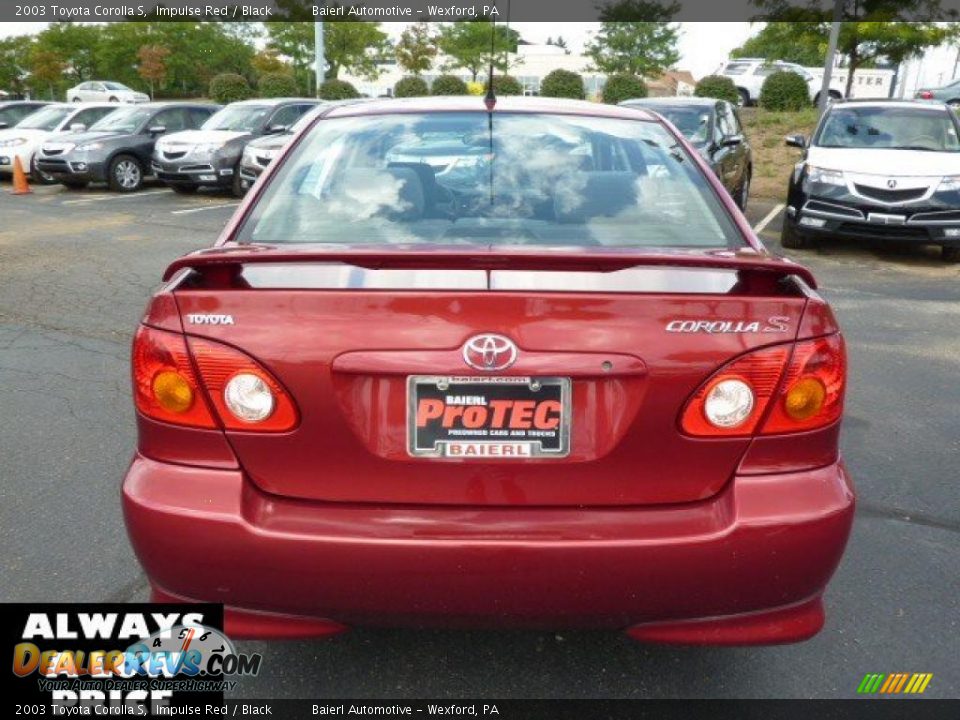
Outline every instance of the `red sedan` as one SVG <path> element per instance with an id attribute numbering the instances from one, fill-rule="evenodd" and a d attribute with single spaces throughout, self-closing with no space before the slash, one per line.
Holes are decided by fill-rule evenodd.
<path id="1" fill-rule="evenodd" d="M 539 98 L 383 100 L 330 107 L 302 131 L 262 176 L 213 248 L 182 257 L 171 265 L 136 334 L 131 365 L 140 441 L 122 490 L 127 528 L 158 600 L 223 602 L 229 633 L 259 637 L 323 636 L 357 625 L 616 628 L 644 641 L 721 644 L 793 642 L 813 636 L 824 624 L 823 593 L 847 543 L 855 495 L 837 447 L 847 375 L 844 342 L 809 270 L 768 254 L 699 155 L 661 118 L 641 110 Z"/>

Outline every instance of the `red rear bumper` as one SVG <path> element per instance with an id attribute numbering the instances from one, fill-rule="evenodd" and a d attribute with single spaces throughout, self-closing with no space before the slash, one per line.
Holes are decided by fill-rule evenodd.
<path id="1" fill-rule="evenodd" d="M 124 512 L 130 537 L 158 597 L 221 602 L 227 605 L 228 633 L 264 637 L 329 635 L 350 624 L 513 627 L 607 627 L 627 629 L 636 638 L 665 642 L 729 644 L 799 641 L 816 633 L 823 623 L 822 592 L 839 561 L 852 525 L 854 493 L 842 463 L 803 473 L 737 477 L 721 494 L 702 503 L 654 508 L 469 508 L 330 504 L 288 500 L 266 495 L 244 480 L 241 472 L 171 465 L 136 456 L 123 485 Z"/>

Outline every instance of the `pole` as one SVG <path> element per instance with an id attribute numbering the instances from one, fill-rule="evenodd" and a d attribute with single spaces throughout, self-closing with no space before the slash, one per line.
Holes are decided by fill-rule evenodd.
<path id="1" fill-rule="evenodd" d="M 315 92 L 319 98 L 320 87 L 325 77 L 324 73 L 326 64 L 325 60 L 324 37 L 323 21 L 315 21 L 315 68 L 316 88 Z"/>
<path id="2" fill-rule="evenodd" d="M 833 20 L 829 39 L 827 55 L 824 68 L 824 72 L 819 96 L 818 111 L 819 115 L 823 114 L 827 106 L 830 97 L 829 92 L 837 47 L 843 11 L 844 0 L 834 0 Z"/>

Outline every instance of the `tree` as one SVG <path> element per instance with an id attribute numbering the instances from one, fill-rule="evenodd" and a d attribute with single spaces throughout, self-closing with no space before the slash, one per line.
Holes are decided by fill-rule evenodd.
<path id="1" fill-rule="evenodd" d="M 373 80 L 380 75 L 379 65 L 387 60 L 391 49 L 388 36 L 381 28 L 379 22 L 334 21 L 325 23 L 325 53 L 328 66 L 326 73 L 326 79 L 336 79 L 341 69 L 353 74 Z M 310 23 L 310 33 L 314 28 Z"/>
<path id="2" fill-rule="evenodd" d="M 766 24 L 757 34 L 751 37 L 742 45 L 731 52 L 731 57 L 736 58 L 746 57 L 763 59 L 771 61 L 782 61 L 795 63 L 805 66 L 823 66 L 826 54 L 828 35 L 818 33 L 799 33 L 788 23 L 772 22 Z"/>
<path id="3" fill-rule="evenodd" d="M 256 53 L 251 60 L 251 66 L 258 77 L 270 74 L 285 73 L 293 75 L 290 66 L 280 58 L 278 54 L 275 50 L 268 49 Z"/>
<path id="4" fill-rule="evenodd" d="M 576 72 L 560 69 L 556 69 L 547 74 L 541 82 L 540 94 L 545 97 L 573 98 L 582 100 L 585 96 L 585 90 L 582 76 Z"/>
<path id="5" fill-rule="evenodd" d="M 956 23 L 916 22 L 906 21 L 915 17 L 943 17 L 938 0 L 842 0 L 842 22 L 838 44 L 838 54 L 843 58 L 847 71 L 846 97 L 850 95 L 856 70 L 882 60 L 897 65 L 907 59 L 921 55 L 925 48 L 956 39 L 960 31 Z M 788 0 L 752 0 L 763 12 L 762 19 L 786 24 L 787 37 L 798 43 L 822 42 L 825 46 L 832 20 L 832 8 L 821 8 L 818 0 L 808 0 L 808 6 L 792 7 Z"/>
<path id="6" fill-rule="evenodd" d="M 548 38 L 547 44 L 563 49 L 566 55 L 570 55 L 571 53 L 566 40 L 561 36 L 557 36 L 557 38 L 551 42 Z"/>
<path id="7" fill-rule="evenodd" d="M 144 45 L 139 49 L 138 54 L 139 63 L 138 70 L 140 76 L 149 83 L 151 97 L 154 97 L 155 85 L 165 82 L 167 74 L 166 59 L 170 54 L 170 50 L 162 45 Z"/>
<path id="8" fill-rule="evenodd" d="M 476 81 L 478 74 L 488 69 L 491 61 L 491 49 L 493 64 L 496 70 L 506 72 L 509 66 L 507 53 L 515 53 L 519 40 L 519 34 L 514 30 L 485 18 L 463 21 L 443 25 L 438 42 L 440 50 L 450 59 L 444 69 L 462 68 L 471 73 L 472 80 Z"/>
<path id="9" fill-rule="evenodd" d="M 7 89 L 17 95 L 24 95 L 27 88 L 26 80 L 29 72 L 29 61 L 32 46 L 34 41 L 33 37 L 24 35 L 0 39 L 0 87 Z"/>
<path id="10" fill-rule="evenodd" d="M 30 85 L 36 90 L 43 88 L 47 89 L 51 100 L 56 96 L 56 86 L 62 82 L 65 65 L 63 58 L 56 53 L 35 44 L 31 50 L 29 59 L 30 79 Z"/>
<path id="11" fill-rule="evenodd" d="M 609 74 L 625 74 L 645 76 L 655 76 L 677 63 L 680 57 L 677 47 L 679 32 L 675 25 L 664 22 L 601 22 L 601 28 L 594 39 L 586 46 L 585 54 L 593 60 L 594 69 Z"/>
<path id="12" fill-rule="evenodd" d="M 99 29 L 94 26 L 77 24 L 72 22 L 54 22 L 36 36 L 36 42 L 38 46 L 59 56 L 64 63 L 65 82 L 81 82 L 93 78 L 96 70 L 96 47 L 100 37 Z"/>
<path id="13" fill-rule="evenodd" d="M 425 22 L 418 22 L 405 28 L 395 47 L 395 52 L 397 63 L 403 69 L 416 76 L 430 70 L 438 52 L 436 44 L 437 40 L 436 36 L 430 31 L 429 24 Z"/>

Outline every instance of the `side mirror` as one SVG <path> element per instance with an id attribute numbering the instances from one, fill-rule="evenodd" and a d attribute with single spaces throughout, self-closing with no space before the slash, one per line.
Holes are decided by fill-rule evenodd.
<path id="1" fill-rule="evenodd" d="M 286 132 L 288 128 L 287 126 L 279 124 L 268 126 L 266 134 L 280 134 Z"/>
<path id="2" fill-rule="evenodd" d="M 164 134 L 166 131 L 166 127 L 161 125 L 156 125 L 158 126 L 153 126 L 148 129 L 148 133 L 154 136 Z"/>
<path id="3" fill-rule="evenodd" d="M 84 123 L 74 123 L 70 125 L 70 132 L 77 133 L 81 133 L 86 131 L 87 127 Z"/>
<path id="4" fill-rule="evenodd" d="M 785 143 L 787 146 L 794 147 L 801 149 L 805 149 L 807 145 L 806 138 L 800 134 L 795 134 L 793 135 L 789 135 L 785 137 Z"/>
<path id="5" fill-rule="evenodd" d="M 743 143 L 744 139 L 743 135 L 733 135 L 724 137 L 721 144 L 725 147 L 732 147 L 741 145 Z"/>
<path id="6" fill-rule="evenodd" d="M 9 127 L 9 123 L 8 123 L 4 121 L 0 121 L 0 129 L 5 129 Z"/>

